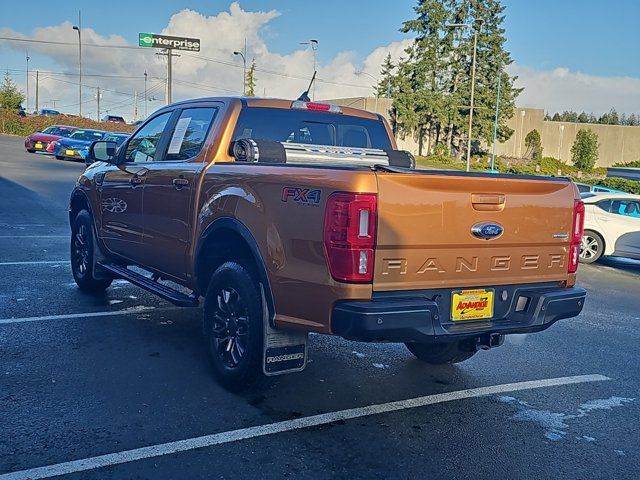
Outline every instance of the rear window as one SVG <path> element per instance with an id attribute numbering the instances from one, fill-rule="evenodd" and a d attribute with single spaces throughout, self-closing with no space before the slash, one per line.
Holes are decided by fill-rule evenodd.
<path id="1" fill-rule="evenodd" d="M 331 113 L 312 111 L 254 107 L 242 109 L 232 140 L 247 138 L 293 143 L 339 146 L 388 150 L 393 149 L 382 121 Z"/>
<path id="2" fill-rule="evenodd" d="M 76 140 L 87 141 L 93 141 L 102 139 L 104 133 L 97 131 L 91 131 L 77 130 L 69 137 Z"/>

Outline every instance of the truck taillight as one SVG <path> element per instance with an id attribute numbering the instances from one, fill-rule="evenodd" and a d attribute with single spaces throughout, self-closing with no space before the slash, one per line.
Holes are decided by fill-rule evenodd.
<path id="1" fill-rule="evenodd" d="M 355 283 L 367 283 L 372 281 L 373 277 L 374 248 L 375 244 L 377 220 L 377 195 L 368 193 L 346 193 L 338 192 L 329 196 L 326 206 L 324 225 L 324 247 L 331 275 L 336 281 Z"/>
<path id="2" fill-rule="evenodd" d="M 572 229 L 570 237 L 571 241 L 569 250 L 568 273 L 574 273 L 577 271 L 579 259 L 580 249 L 584 228 L 585 207 L 583 202 L 580 200 L 576 200 L 574 204 L 573 215 Z"/>

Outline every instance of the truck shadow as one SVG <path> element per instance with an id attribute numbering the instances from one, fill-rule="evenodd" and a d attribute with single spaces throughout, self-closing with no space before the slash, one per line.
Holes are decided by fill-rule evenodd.
<path id="1" fill-rule="evenodd" d="M 617 269 L 622 271 L 640 276 L 640 260 L 637 260 L 620 257 L 605 257 L 598 260 L 597 264 Z"/>

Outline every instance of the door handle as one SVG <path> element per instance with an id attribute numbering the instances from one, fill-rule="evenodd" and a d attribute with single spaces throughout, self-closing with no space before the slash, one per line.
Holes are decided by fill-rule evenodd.
<path id="1" fill-rule="evenodd" d="M 185 186 L 187 186 L 189 184 L 189 180 L 185 178 L 181 177 L 173 179 L 173 184 L 175 187 L 178 190 Z"/>
<path id="2" fill-rule="evenodd" d="M 597 218 L 601 221 L 607 222 L 611 220 L 612 219 L 610 219 L 606 217 L 599 217 Z"/>
<path id="3" fill-rule="evenodd" d="M 506 196 L 503 194 L 471 194 L 471 201 L 473 209 L 477 211 L 502 211 L 505 206 Z"/>
<path id="4" fill-rule="evenodd" d="M 143 180 L 144 179 L 136 175 L 135 175 L 131 177 L 129 181 L 134 186 L 142 184 Z"/>

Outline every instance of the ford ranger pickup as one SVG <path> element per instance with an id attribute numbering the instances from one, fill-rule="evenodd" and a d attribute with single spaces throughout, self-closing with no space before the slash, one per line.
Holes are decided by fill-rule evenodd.
<path id="1" fill-rule="evenodd" d="M 574 183 L 564 178 L 415 169 L 413 156 L 398 150 L 387 122 L 379 114 L 317 102 L 248 98 L 205 98 L 171 104 L 155 112 L 120 146 L 106 140 L 92 143 L 87 157 L 93 162 L 79 178 L 70 198 L 71 258 L 73 276 L 79 288 L 90 293 L 107 289 L 114 278 L 125 279 L 179 306 L 197 307 L 203 302 L 203 328 L 215 377 L 228 389 L 244 389 L 267 376 L 302 370 L 307 363 L 307 333 L 333 334 L 355 341 L 403 343 L 416 358 L 433 365 L 466 361 L 478 351 L 502 345 L 505 335 L 538 332 L 581 312 L 587 292 L 575 285 L 585 209 Z"/>

